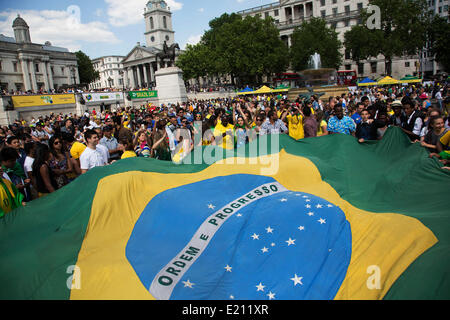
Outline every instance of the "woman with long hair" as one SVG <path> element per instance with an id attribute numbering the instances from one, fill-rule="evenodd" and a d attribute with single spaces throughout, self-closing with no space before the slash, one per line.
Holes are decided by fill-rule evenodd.
<path id="1" fill-rule="evenodd" d="M 426 148 L 432 153 L 436 153 L 437 148 L 436 145 L 443 135 L 447 133 L 447 130 L 444 125 L 444 121 L 443 117 L 439 116 L 432 116 L 429 121 L 429 128 L 427 134 L 421 138 L 421 145 Z"/>
<path id="2" fill-rule="evenodd" d="M 327 124 L 327 123 L 324 119 L 324 112 L 321 110 L 317 110 L 317 111 L 315 114 L 316 119 L 318 126 L 318 130 L 317 134 L 318 138 L 320 136 L 328 135 Z"/>
<path id="3" fill-rule="evenodd" d="M 194 116 L 194 120 L 192 128 L 193 128 L 194 142 L 194 147 L 202 146 L 203 125 L 203 117 L 202 112 L 198 111 L 196 111 Z"/>
<path id="4" fill-rule="evenodd" d="M 58 187 L 53 170 L 50 168 L 49 163 L 52 156 L 49 147 L 45 144 L 40 143 L 36 145 L 35 154 L 35 159 L 32 166 L 33 178 L 34 176 L 39 197 L 42 197 L 57 190 Z"/>
<path id="5" fill-rule="evenodd" d="M 137 132 L 134 142 L 134 151 L 138 157 L 143 157 L 147 158 L 151 157 L 151 138 L 148 134 L 147 129 L 142 129 Z"/>
<path id="6" fill-rule="evenodd" d="M 61 188 L 69 183 L 69 180 L 67 175 L 73 171 L 72 161 L 71 163 L 69 153 L 66 149 L 62 137 L 54 135 L 49 140 L 49 145 L 53 158 L 49 162 L 49 166 L 53 171 L 55 175 L 55 179 L 59 188 Z"/>

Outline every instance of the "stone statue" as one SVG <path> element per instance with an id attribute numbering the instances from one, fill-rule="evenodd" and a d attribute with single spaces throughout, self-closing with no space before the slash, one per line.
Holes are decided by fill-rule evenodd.
<path id="1" fill-rule="evenodd" d="M 163 51 L 161 52 L 156 54 L 156 61 L 158 65 L 158 58 L 160 61 L 160 66 L 163 67 L 164 60 L 168 60 L 168 66 L 170 66 L 174 65 L 176 56 L 176 49 L 180 50 L 179 44 L 175 43 L 170 46 L 171 47 L 167 46 L 167 44 L 165 40 L 163 46 Z"/>

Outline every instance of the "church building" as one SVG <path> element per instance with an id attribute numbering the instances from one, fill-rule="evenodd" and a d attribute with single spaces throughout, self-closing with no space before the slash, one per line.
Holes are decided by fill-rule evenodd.
<path id="1" fill-rule="evenodd" d="M 139 42 L 122 61 L 125 81 L 125 86 L 129 89 L 133 89 L 150 88 L 155 87 L 155 72 L 161 68 L 161 61 L 157 59 L 157 54 L 163 52 L 164 44 L 168 47 L 175 43 L 172 21 L 172 13 L 164 0 L 149 0 L 144 9 L 144 16 L 146 28 L 145 34 L 146 44 L 142 46 Z M 180 53 L 176 52 L 177 56 Z"/>

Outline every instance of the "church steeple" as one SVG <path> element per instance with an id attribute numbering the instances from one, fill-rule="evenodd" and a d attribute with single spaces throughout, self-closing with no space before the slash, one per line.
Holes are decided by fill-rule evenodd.
<path id="1" fill-rule="evenodd" d="M 167 4 L 164 0 L 149 0 L 144 11 L 144 16 L 146 24 L 146 30 L 145 35 L 146 39 L 147 47 L 155 47 L 159 49 L 163 49 L 164 41 L 169 46 L 175 42 L 174 33 L 172 25 L 172 14 Z"/>

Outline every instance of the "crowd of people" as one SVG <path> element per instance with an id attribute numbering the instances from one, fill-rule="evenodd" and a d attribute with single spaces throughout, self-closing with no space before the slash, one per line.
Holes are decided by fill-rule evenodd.
<path id="1" fill-rule="evenodd" d="M 412 143 L 419 143 L 429 151 L 430 157 L 437 157 L 444 165 L 443 169 L 449 169 L 450 147 L 450 127 L 449 123 L 450 95 L 448 86 L 433 88 L 393 86 L 386 88 L 361 89 L 324 100 L 315 95 L 307 98 L 301 97 L 291 101 L 286 96 L 272 94 L 208 100 L 190 100 L 184 104 L 156 106 L 149 104 L 135 108 L 121 107 L 117 110 L 99 112 L 94 109 L 81 115 L 71 114 L 52 114 L 27 121 L 22 119 L 0 129 L 0 159 L 1 163 L 0 216 L 39 197 L 44 197 L 70 183 L 93 168 L 106 165 L 132 157 L 153 158 L 166 161 L 173 161 L 175 156 L 180 156 L 180 148 L 185 155 L 195 148 L 211 145 L 229 149 L 239 148 L 263 135 L 276 134 L 286 134 L 296 140 L 316 137 L 331 134 L 353 135 L 360 143 L 373 140 L 381 140 L 389 126 L 398 126 L 410 138 Z"/>

